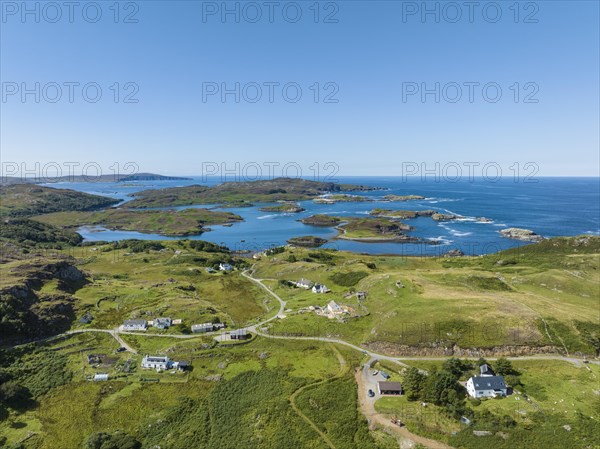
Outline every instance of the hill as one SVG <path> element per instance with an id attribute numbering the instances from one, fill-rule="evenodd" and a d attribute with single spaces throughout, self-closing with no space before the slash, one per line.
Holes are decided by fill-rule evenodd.
<path id="1" fill-rule="evenodd" d="M 30 184 L 17 184 L 6 186 L 0 186 L 0 216 L 22 217 L 62 211 L 86 211 L 104 208 L 116 204 L 119 200 L 102 196 L 89 194 L 67 189 L 58 189 Z"/>
<path id="2" fill-rule="evenodd" d="M 0 185 L 29 184 L 40 184 L 64 182 L 119 182 L 142 181 L 162 181 L 185 180 L 190 180 L 191 178 L 168 176 L 150 173 L 137 173 L 135 174 L 123 174 L 101 175 L 96 177 L 82 176 L 62 176 L 54 177 L 34 178 L 12 177 L 8 176 L 0 177 Z"/>

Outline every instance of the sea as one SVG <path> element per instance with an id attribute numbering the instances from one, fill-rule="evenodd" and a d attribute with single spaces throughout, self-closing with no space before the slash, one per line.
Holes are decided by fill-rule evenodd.
<path id="1" fill-rule="evenodd" d="M 546 238 L 561 236 L 600 235 L 600 178 L 547 177 L 524 180 L 503 178 L 492 181 L 484 178 L 465 179 L 454 182 L 437 182 L 434 178 L 424 179 L 417 177 L 339 177 L 327 181 L 364 185 L 383 189 L 349 193 L 369 197 L 373 202 L 341 202 L 334 204 L 318 204 L 311 201 L 298 202 L 306 211 L 299 213 L 269 213 L 258 210 L 266 204 L 255 203 L 254 207 L 218 209 L 233 212 L 243 217 L 245 221 L 229 226 L 210 226 L 211 230 L 200 235 L 184 238 L 204 240 L 227 246 L 232 250 L 251 253 L 286 244 L 287 239 L 300 236 L 318 236 L 329 240 L 323 247 L 368 254 L 441 256 L 452 250 L 458 250 L 468 255 L 488 254 L 529 243 L 504 238 L 498 231 L 512 227 L 529 229 Z M 303 224 L 298 220 L 316 214 L 327 214 L 344 217 L 368 217 L 371 210 L 376 208 L 406 210 L 435 210 L 443 213 L 459 215 L 464 218 L 447 222 L 436 222 L 427 216 L 403 221 L 416 229 L 408 234 L 420 238 L 420 243 L 360 242 L 336 239 L 337 231 L 333 228 L 318 227 Z M 139 191 L 197 184 L 208 186 L 224 182 L 221 178 L 192 177 L 188 180 L 119 182 L 67 182 L 44 184 L 50 187 L 66 188 L 123 200 L 120 205 L 132 199 L 131 195 Z M 87 241 L 117 241 L 127 239 L 160 240 L 173 240 L 178 238 L 137 232 L 113 230 L 98 227 L 82 227 L 77 230 Z M 382 198 L 388 194 L 405 195 L 420 195 L 426 199 L 406 202 L 388 202 Z M 165 209 L 212 208 L 216 205 L 199 205 Z M 478 217 L 486 217 L 490 222 L 477 221 Z"/>

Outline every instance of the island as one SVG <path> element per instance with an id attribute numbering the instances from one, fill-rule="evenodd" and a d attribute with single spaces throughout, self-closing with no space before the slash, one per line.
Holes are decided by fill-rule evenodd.
<path id="1" fill-rule="evenodd" d="M 401 202 L 426 199 L 426 197 L 419 195 L 400 195 L 390 194 L 385 196 L 384 195 L 384 200 L 392 202 Z"/>
<path id="2" fill-rule="evenodd" d="M 143 233 L 155 233 L 166 236 L 182 236 L 199 235 L 211 229 L 206 226 L 215 225 L 221 225 L 225 226 L 243 221 L 242 217 L 231 212 L 215 211 L 205 209 L 192 208 L 178 211 L 174 210 L 149 210 L 137 211 L 125 209 L 111 209 L 95 212 L 60 212 L 32 217 L 37 221 L 67 229 L 85 226 L 101 226 L 111 230 L 135 231 Z"/>
<path id="3" fill-rule="evenodd" d="M 359 218 L 352 217 L 345 218 L 343 223 L 335 228 L 341 233 L 335 238 L 365 242 L 401 242 L 406 243 L 421 241 L 417 238 L 408 236 L 404 232 L 415 229 L 399 221 L 383 218 Z"/>
<path id="4" fill-rule="evenodd" d="M 294 237 L 287 240 L 287 243 L 294 246 L 303 247 L 314 248 L 319 247 L 326 243 L 329 240 L 314 236 L 302 236 L 300 237 Z"/>
<path id="5" fill-rule="evenodd" d="M 151 173 L 121 174 L 114 173 L 105 175 L 93 176 L 74 175 L 50 177 L 38 177 L 30 178 L 5 176 L 0 178 L 0 185 L 33 184 L 46 184 L 72 182 L 87 182 L 98 182 L 102 183 L 117 182 L 154 181 L 168 181 L 191 180 L 193 178 L 171 176 L 167 176 Z"/>
<path id="6" fill-rule="evenodd" d="M 433 210 L 411 211 L 413 210 L 400 210 L 378 209 L 373 209 L 369 214 L 376 217 L 388 218 L 401 219 L 410 219 L 419 217 L 424 216 L 428 216 L 430 217 L 438 213 Z"/>
<path id="7" fill-rule="evenodd" d="M 287 213 L 298 213 L 307 210 L 294 203 L 287 202 L 282 204 L 274 206 L 268 206 L 259 208 L 260 211 L 268 212 Z"/>
<path id="8" fill-rule="evenodd" d="M 325 195 L 321 197 L 314 199 L 313 202 L 320 204 L 334 204 L 340 202 L 362 202 L 373 201 L 368 198 L 363 196 L 343 194 L 336 194 L 334 195 Z"/>
<path id="9" fill-rule="evenodd" d="M 530 242 L 539 242 L 545 238 L 537 234 L 533 231 L 527 229 L 517 228 L 509 228 L 498 231 L 504 237 L 516 240 Z"/>
<path id="10" fill-rule="evenodd" d="M 341 223 L 342 220 L 338 217 L 324 214 L 319 214 L 308 217 L 298 220 L 304 224 L 315 226 L 330 227 L 336 226 Z"/>
<path id="11" fill-rule="evenodd" d="M 262 180 L 246 182 L 229 182 L 210 187 L 198 185 L 146 190 L 132 194 L 134 199 L 126 203 L 123 207 L 134 208 L 144 208 L 167 207 L 203 204 L 238 204 L 242 202 L 255 202 L 274 203 L 284 201 L 288 202 L 292 201 L 311 200 L 323 195 L 342 192 L 379 190 L 375 187 L 349 184 L 338 184 L 331 182 L 323 182 L 313 181 L 297 178 L 276 178 L 269 180 Z"/>

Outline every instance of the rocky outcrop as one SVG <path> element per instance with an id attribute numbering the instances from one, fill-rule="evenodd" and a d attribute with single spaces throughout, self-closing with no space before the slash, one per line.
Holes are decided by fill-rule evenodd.
<path id="1" fill-rule="evenodd" d="M 452 249 L 444 254 L 443 256 L 446 257 L 461 257 L 465 255 L 461 250 L 456 249 Z"/>
<path id="2" fill-rule="evenodd" d="M 526 229 L 518 228 L 508 228 L 499 231 L 502 236 L 508 238 L 521 241 L 532 242 L 538 242 L 544 239 L 543 237 L 530 230 Z"/>
<path id="3" fill-rule="evenodd" d="M 75 319 L 74 304 L 74 298 L 68 294 L 75 291 L 87 282 L 86 275 L 69 261 L 50 262 L 24 263 L 13 268 L 7 275 L 15 278 L 13 285 L 8 285 L 0 290 L 0 309 L 3 313 L 3 317 L 0 321 L 0 342 L 21 342 L 29 340 L 58 334 L 67 330 Z M 39 290 L 47 281 L 58 279 L 58 289 L 65 293 L 44 294 Z"/>
<path id="4" fill-rule="evenodd" d="M 452 214 L 435 213 L 430 216 L 433 220 L 438 222 L 456 220 L 454 219 L 462 218 L 462 217 L 458 215 Z"/>

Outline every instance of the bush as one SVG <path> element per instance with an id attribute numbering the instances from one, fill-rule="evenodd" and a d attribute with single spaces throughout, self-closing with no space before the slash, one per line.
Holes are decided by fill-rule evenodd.
<path id="1" fill-rule="evenodd" d="M 340 273 L 336 273 L 330 277 L 330 281 L 331 280 L 336 284 L 341 286 L 350 287 L 355 286 L 362 279 L 368 276 L 368 273 L 361 271 L 356 272 Z"/>

